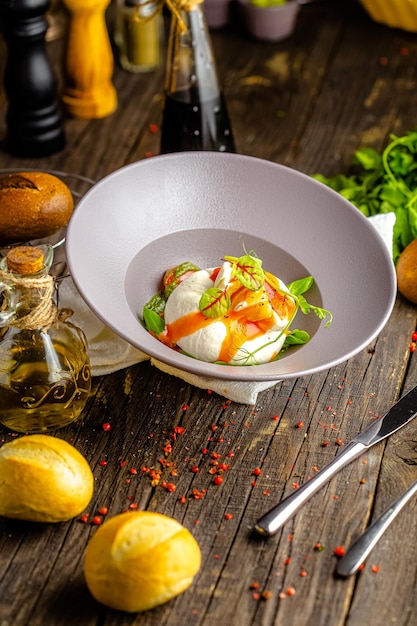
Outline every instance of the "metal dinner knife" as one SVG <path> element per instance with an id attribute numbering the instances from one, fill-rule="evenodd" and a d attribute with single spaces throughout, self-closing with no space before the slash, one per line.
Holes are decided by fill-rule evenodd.
<path id="1" fill-rule="evenodd" d="M 379 517 L 375 520 L 353 544 L 349 548 L 346 553 L 339 562 L 336 570 L 339 575 L 346 577 L 355 573 L 375 546 L 385 531 L 390 525 L 401 510 L 405 505 L 417 491 L 417 480 Z"/>
<path id="2" fill-rule="evenodd" d="M 289 496 L 283 500 L 258 520 L 253 529 L 263 536 L 270 536 L 276 533 L 296 512 L 302 505 L 340 470 L 372 446 L 392 434 L 412 420 L 417 415 L 417 385 L 399 400 L 380 418 L 375 421 L 365 430 L 348 443 L 338 455 L 326 466 Z"/>

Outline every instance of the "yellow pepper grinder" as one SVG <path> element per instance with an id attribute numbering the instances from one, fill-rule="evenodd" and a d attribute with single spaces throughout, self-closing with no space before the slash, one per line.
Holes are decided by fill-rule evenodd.
<path id="1" fill-rule="evenodd" d="M 105 12 L 111 0 L 63 0 L 64 4 L 70 12 L 64 66 L 64 88 L 62 98 L 63 103 L 68 113 L 75 117 L 86 119 L 107 117 L 117 108 L 117 94 L 112 81 L 114 60 L 105 18 Z"/>

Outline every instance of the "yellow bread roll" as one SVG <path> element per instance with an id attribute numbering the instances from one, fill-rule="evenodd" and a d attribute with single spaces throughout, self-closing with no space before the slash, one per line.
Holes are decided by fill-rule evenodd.
<path id="1" fill-rule="evenodd" d="M 413 303 L 417 303 L 417 239 L 415 239 L 403 250 L 397 262 L 396 269 L 398 289 L 402 295 Z"/>
<path id="2" fill-rule="evenodd" d="M 92 499 L 94 485 L 94 478 L 89 465 L 84 457 L 72 445 L 61 439 L 47 435 L 38 434 L 20 437 L 0 447 L 0 516 L 17 519 L 40 522 L 57 522 L 66 521 L 80 514 Z"/>
<path id="3" fill-rule="evenodd" d="M 84 572 L 87 585 L 94 598 L 99 602 L 114 609 L 130 612 L 145 611 L 161 604 L 184 592 L 191 584 L 201 565 L 201 552 L 197 542 L 188 530 L 176 520 L 158 513 L 140 511 L 119 514 L 105 522 L 97 531 L 88 544 L 85 556 Z"/>
<path id="4" fill-rule="evenodd" d="M 74 208 L 73 198 L 70 190 L 65 183 L 58 178 L 50 174 L 41 172 L 20 172 L 22 173 L 10 174 L 0 178 L 0 244 L 5 245 L 48 237 L 68 224 Z"/>

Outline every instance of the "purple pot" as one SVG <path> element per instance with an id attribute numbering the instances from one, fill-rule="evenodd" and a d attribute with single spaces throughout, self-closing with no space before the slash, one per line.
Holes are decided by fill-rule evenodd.
<path id="1" fill-rule="evenodd" d="M 260 40 L 273 41 L 280 41 L 286 39 L 293 33 L 300 7 L 297 0 L 289 0 L 286 4 L 267 7 L 259 7 L 254 5 L 248 0 L 238 0 L 238 3 L 245 27 L 248 33 Z"/>

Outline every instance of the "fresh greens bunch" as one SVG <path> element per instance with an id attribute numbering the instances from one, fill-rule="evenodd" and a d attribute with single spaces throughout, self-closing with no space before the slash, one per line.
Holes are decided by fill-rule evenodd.
<path id="1" fill-rule="evenodd" d="M 393 238 L 393 259 L 396 263 L 401 252 L 413 239 L 417 238 L 417 129 L 401 137 L 390 134 L 390 142 L 381 154 L 370 148 L 364 148 L 355 152 L 351 171 L 346 174 L 340 174 L 327 178 L 321 174 L 316 174 L 312 177 L 325 184 L 339 193 L 353 204 L 367 217 L 378 214 L 393 212 L 396 217 Z"/>

